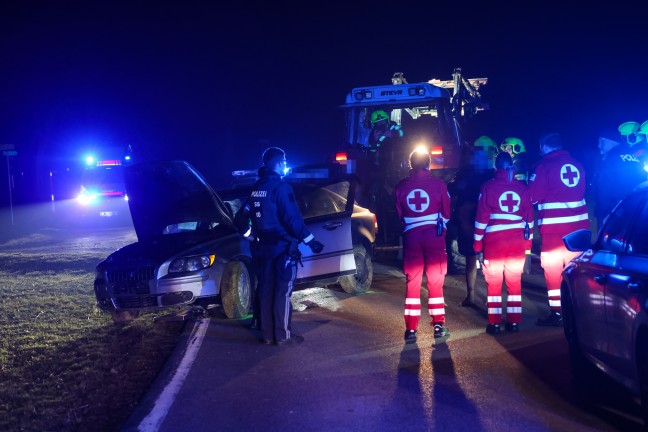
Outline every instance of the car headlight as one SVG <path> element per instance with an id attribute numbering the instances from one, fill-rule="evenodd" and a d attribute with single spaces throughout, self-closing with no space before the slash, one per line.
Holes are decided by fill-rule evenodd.
<path id="1" fill-rule="evenodd" d="M 183 257 L 179 258 L 172 261 L 169 267 L 169 273 L 179 272 L 198 271 L 212 266 L 215 260 L 215 255 L 200 255 L 196 256 Z"/>

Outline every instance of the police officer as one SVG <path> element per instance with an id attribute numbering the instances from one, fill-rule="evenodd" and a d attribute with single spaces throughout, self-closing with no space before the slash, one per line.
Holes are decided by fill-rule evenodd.
<path id="1" fill-rule="evenodd" d="M 497 170 L 493 179 L 486 182 L 481 188 L 477 206 L 475 225 L 473 250 L 478 253 L 483 252 L 483 271 L 487 286 L 488 325 L 486 331 L 491 334 L 501 333 L 502 315 L 502 282 L 506 281 L 507 291 L 507 316 L 506 329 L 511 332 L 518 332 L 522 315 L 521 292 L 521 277 L 525 261 L 525 251 L 530 250 L 533 226 L 533 206 L 525 183 L 514 179 L 515 169 L 510 153 L 502 152 L 496 157 L 495 166 Z"/>
<path id="2" fill-rule="evenodd" d="M 403 226 L 403 263 L 407 286 L 404 313 L 406 329 L 404 337 L 406 342 L 414 342 L 421 313 L 420 292 L 423 272 L 426 276 L 429 295 L 428 307 L 435 338 L 447 337 L 450 333 L 445 326 L 445 315 L 443 289 L 443 284 L 447 268 L 447 256 L 445 244 L 445 227 L 450 215 L 450 199 L 446 184 L 441 180 L 430 175 L 429 168 L 431 161 L 429 154 L 424 151 L 414 151 L 409 155 L 410 176 L 400 181 L 395 188 L 396 209 Z"/>
<path id="3" fill-rule="evenodd" d="M 579 253 L 567 251 L 562 239 L 565 235 L 580 229 L 589 229 L 589 217 L 585 197 L 585 172 L 581 164 L 572 157 L 568 151 L 564 150 L 561 137 L 556 133 L 549 133 L 541 137 L 539 141 L 542 158 L 538 163 L 529 179 L 529 191 L 533 203 L 537 205 L 538 212 L 537 221 L 541 238 L 541 264 L 544 271 L 548 294 L 550 313 L 546 318 L 538 319 L 536 324 L 543 326 L 562 326 L 560 294 L 561 274 L 564 266 Z"/>
<path id="4" fill-rule="evenodd" d="M 595 174 L 593 183 L 595 195 L 595 214 L 598 227 L 601 227 L 606 216 L 611 212 L 615 205 L 639 184 L 646 179 L 646 173 L 639 158 L 635 155 L 633 150 L 617 130 L 605 129 L 599 133 L 598 145 L 601 155 Z"/>
<path id="5" fill-rule="evenodd" d="M 299 211 L 292 188 L 282 180 L 286 161 L 284 151 L 276 147 L 270 147 L 263 152 L 264 165 L 260 171 L 260 178 L 254 186 L 249 199 L 247 212 L 250 218 L 252 231 L 258 239 L 257 261 L 260 265 L 259 298 L 262 341 L 265 345 L 275 343 L 279 345 L 298 343 L 303 342 L 303 337 L 291 333 L 291 321 L 292 309 L 290 300 L 300 255 L 298 244 L 303 241 L 315 253 L 322 252 L 323 244 L 316 240 L 307 228 Z"/>

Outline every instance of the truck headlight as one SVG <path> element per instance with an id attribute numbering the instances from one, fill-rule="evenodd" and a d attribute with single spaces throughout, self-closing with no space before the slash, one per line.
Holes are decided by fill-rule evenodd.
<path id="1" fill-rule="evenodd" d="M 184 257 L 178 258 L 172 261 L 169 267 L 169 273 L 182 272 L 197 271 L 202 270 L 208 268 L 212 266 L 215 260 L 215 255 L 201 255 Z"/>

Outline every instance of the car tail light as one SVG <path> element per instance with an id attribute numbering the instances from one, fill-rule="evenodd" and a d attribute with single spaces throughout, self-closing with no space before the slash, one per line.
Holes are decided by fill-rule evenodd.
<path id="1" fill-rule="evenodd" d="M 338 163 L 339 162 L 347 161 L 348 160 L 346 152 L 338 152 L 337 154 L 336 152 L 335 159 Z"/>
<path id="2" fill-rule="evenodd" d="M 442 155 L 443 153 L 443 148 L 440 146 L 433 146 L 430 152 L 431 155 L 435 156 Z"/>

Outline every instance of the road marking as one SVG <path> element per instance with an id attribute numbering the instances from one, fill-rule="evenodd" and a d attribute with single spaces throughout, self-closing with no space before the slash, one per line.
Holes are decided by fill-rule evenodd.
<path id="1" fill-rule="evenodd" d="M 196 357 L 205 335 L 211 319 L 207 318 L 202 320 L 196 320 L 189 342 L 182 359 L 173 376 L 156 401 L 152 410 L 142 421 L 138 427 L 138 431 L 143 432 L 151 432 L 159 430 L 160 427 L 173 403 L 189 372 Z"/>

